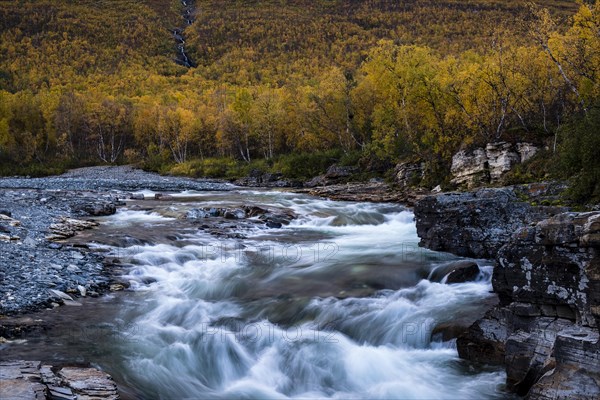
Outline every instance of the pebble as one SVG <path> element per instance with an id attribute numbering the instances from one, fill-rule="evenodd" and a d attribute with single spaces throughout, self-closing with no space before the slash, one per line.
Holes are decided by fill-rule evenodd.
<path id="1" fill-rule="evenodd" d="M 0 314 L 8 315 L 46 308 L 50 304 L 57 307 L 56 296 L 47 289 L 64 292 L 69 288 L 85 287 L 86 296 L 96 296 L 109 289 L 109 270 L 104 268 L 102 254 L 92 251 L 84 253 L 65 243 L 48 241 L 45 236 L 58 240 L 65 240 L 64 234 L 71 236 L 83 229 L 93 229 L 97 223 L 89 220 L 90 214 L 114 213 L 129 193 L 135 193 L 145 189 L 157 192 L 178 192 L 186 190 L 230 190 L 236 187 L 225 182 L 174 177 L 165 177 L 126 166 L 112 167 L 108 166 L 77 169 L 60 176 L 37 178 L 9 177 L 0 179 L 0 261 L 2 280 L 0 287 Z M 124 286 L 117 284 L 112 290 L 123 290 Z M 84 295 L 78 289 L 74 296 Z M 50 230 L 51 225 L 55 225 L 57 232 Z M 10 291 L 11 301 L 6 295 Z"/>

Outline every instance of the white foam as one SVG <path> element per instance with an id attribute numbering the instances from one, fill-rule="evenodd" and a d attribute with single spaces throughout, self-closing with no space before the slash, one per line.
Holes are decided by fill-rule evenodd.
<path id="1" fill-rule="evenodd" d="M 144 301 L 130 318 L 139 333 L 133 343 L 125 343 L 127 364 L 124 370 L 125 380 L 143 388 L 145 395 L 160 398 L 399 398 L 480 399 L 498 396 L 505 376 L 502 372 L 467 374 L 457 366 L 457 352 L 451 343 L 432 343 L 431 334 L 436 326 L 459 319 L 490 296 L 490 276 L 487 268 L 477 282 L 448 285 L 423 280 L 413 287 L 397 290 L 385 290 L 364 298 L 314 298 L 301 310 L 308 318 L 296 326 L 282 326 L 272 323 L 250 306 L 252 301 L 236 298 L 236 292 L 254 266 L 201 245 L 176 246 L 161 244 L 130 247 L 121 254 L 134 265 L 125 278 L 137 282 L 136 289 L 146 289 Z M 282 239 L 314 233 L 324 234 L 339 246 L 338 258 L 331 262 L 315 262 L 302 269 L 295 269 L 293 264 L 265 270 L 262 283 L 280 277 L 295 278 L 312 269 L 346 265 L 351 268 L 358 256 L 378 260 L 397 254 L 403 244 L 416 244 L 418 240 L 412 213 L 399 206 L 334 202 L 289 194 L 266 193 L 275 197 L 274 205 L 293 209 L 301 217 L 286 228 L 272 231 L 274 236 Z M 137 211 L 124 211 L 114 219 L 124 221 L 164 221 L 165 217 Z M 263 196 L 264 192 L 249 192 L 253 196 Z M 277 238 L 271 244 L 282 244 Z M 246 289 L 252 295 L 253 287 Z"/>
<path id="2" fill-rule="evenodd" d="M 124 226 L 143 223 L 149 224 L 159 222 L 171 221 L 175 218 L 165 217 L 157 213 L 144 211 L 133 210 L 123 209 L 119 209 L 117 213 L 111 216 L 106 217 L 105 222 L 110 225 L 117 225 Z"/>

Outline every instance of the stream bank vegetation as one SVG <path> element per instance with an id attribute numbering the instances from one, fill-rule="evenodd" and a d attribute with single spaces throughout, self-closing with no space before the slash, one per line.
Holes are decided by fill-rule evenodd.
<path id="1" fill-rule="evenodd" d="M 78 165 L 133 163 L 165 173 L 233 178 L 257 168 L 302 179 L 321 173 L 331 164 L 359 165 L 361 171 L 382 175 L 401 160 L 422 160 L 430 174 L 429 184 L 444 182 L 452 155 L 459 149 L 500 140 L 533 142 L 547 147 L 544 160 L 522 174 L 529 179 L 573 178 L 572 198 L 582 203 L 600 197 L 598 129 L 600 88 L 600 3 L 554 0 L 540 6 L 515 0 L 499 2 L 488 0 L 349 1 L 301 0 L 249 2 L 197 0 L 195 20 L 185 31 L 186 49 L 199 66 L 189 69 L 175 63 L 176 49 L 170 30 L 181 24 L 180 1 L 134 0 L 97 1 L 93 0 L 0 1 L 0 174 L 47 174 Z"/>

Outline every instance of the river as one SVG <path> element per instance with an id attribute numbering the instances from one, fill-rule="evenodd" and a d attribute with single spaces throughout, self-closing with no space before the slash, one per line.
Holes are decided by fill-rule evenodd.
<path id="1" fill-rule="evenodd" d="M 458 358 L 454 340 L 445 335 L 455 325 L 468 324 L 483 314 L 494 301 L 490 282 L 491 266 L 478 259 L 482 272 L 476 282 L 449 285 L 427 279 L 435 269 L 459 258 L 419 248 L 412 212 L 397 204 L 337 202 L 287 192 L 242 190 L 225 192 L 177 192 L 169 201 L 133 201 L 112 216 L 98 218 L 102 226 L 84 238 L 100 251 L 105 251 L 125 265 L 123 280 L 129 282 L 129 290 L 85 301 L 83 307 L 62 307 L 55 311 L 55 329 L 4 349 L 6 356 L 61 362 L 91 363 L 110 373 L 118 382 L 124 398 L 165 399 L 229 398 L 307 398 L 480 399 L 505 398 L 503 370 L 472 366 Z M 179 218 L 190 209 L 200 207 L 229 207 L 243 204 L 292 211 L 299 217 L 280 229 L 265 229 L 263 225 L 245 225 L 225 220 L 230 234 L 219 237 L 200 225 Z"/>

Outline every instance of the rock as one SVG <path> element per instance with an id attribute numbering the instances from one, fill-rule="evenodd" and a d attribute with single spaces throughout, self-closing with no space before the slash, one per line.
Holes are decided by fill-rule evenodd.
<path id="1" fill-rule="evenodd" d="M 453 177 L 451 182 L 459 186 L 465 186 L 469 188 L 475 187 L 490 182 L 489 165 L 487 160 L 487 156 L 484 149 L 478 148 L 470 152 L 464 151 L 460 151 L 453 156 L 451 167 L 451 173 Z"/>
<path id="2" fill-rule="evenodd" d="M 227 219 L 243 219 L 247 216 L 246 215 L 243 209 L 227 209 L 223 214 L 224 218 Z"/>
<path id="3" fill-rule="evenodd" d="M 93 368 L 85 368 L 65 367 L 60 370 L 57 375 L 66 383 L 66 385 L 74 391 L 78 399 L 90 398 L 111 399 L 118 399 L 118 395 L 116 385 L 108 374 Z"/>
<path id="4" fill-rule="evenodd" d="M 173 200 L 173 196 L 168 194 L 162 193 L 156 193 L 154 197 L 156 201 L 157 200 Z"/>
<path id="5" fill-rule="evenodd" d="M 549 369 L 553 368 L 554 361 L 552 357 L 553 349 L 557 334 L 564 329 L 568 328 L 572 325 L 568 320 L 544 317 L 535 318 L 509 317 L 509 321 L 512 326 L 512 332 L 505 341 L 505 361 L 507 376 L 507 388 L 520 395 L 526 395 L 530 389 Z"/>
<path id="6" fill-rule="evenodd" d="M 554 317 L 560 313 L 561 317 L 575 320 L 581 325 L 595 327 L 600 326 L 600 297 L 597 293 L 600 288 L 600 257 L 597 253 L 598 244 L 586 242 L 586 237 L 595 233 L 599 226 L 595 223 L 600 220 L 600 211 L 589 213 L 564 213 L 540 222 L 532 227 L 524 228 L 517 232 L 513 240 L 501 249 L 498 255 L 498 264 L 494 271 L 493 280 L 495 290 L 499 295 L 502 304 L 509 304 L 514 301 L 546 306 L 540 310 L 550 310 Z"/>
<path id="7" fill-rule="evenodd" d="M 257 169 L 253 169 L 248 176 L 235 181 L 235 184 L 240 186 L 257 187 L 272 187 L 276 188 L 293 187 L 301 187 L 303 183 L 284 179 L 282 173 L 265 173 Z"/>
<path id="8" fill-rule="evenodd" d="M 520 157 L 520 162 L 523 163 L 527 161 L 533 157 L 539 151 L 538 147 L 537 147 L 530 143 L 517 143 L 516 147 Z"/>
<path id="9" fill-rule="evenodd" d="M 312 188 L 316 187 L 333 185 L 341 181 L 345 181 L 358 171 L 358 168 L 353 166 L 340 166 L 335 164 L 330 166 L 325 174 L 314 177 L 308 181 L 303 184 L 304 187 Z"/>
<path id="10" fill-rule="evenodd" d="M 545 373 L 529 391 L 528 398 L 533 400 L 568 399 L 583 400 L 600 398 L 600 349 L 598 332 L 591 329 L 573 328 L 575 329 L 565 329 L 557 334 L 553 352 L 554 361 Z"/>
<path id="11" fill-rule="evenodd" d="M 142 193 L 134 193 L 129 195 L 129 199 L 134 200 L 144 200 L 145 198 L 144 194 Z"/>
<path id="12" fill-rule="evenodd" d="M 460 358 L 479 363 L 495 365 L 504 365 L 505 357 L 505 344 L 509 334 L 509 328 L 507 320 L 508 310 L 499 308 L 494 308 L 487 313 L 483 318 L 477 321 L 462 335 L 457 340 L 457 349 Z"/>
<path id="13" fill-rule="evenodd" d="M 72 297 L 65 293 L 61 291 L 53 289 L 48 289 L 49 292 L 56 298 L 58 298 L 64 300 L 74 301 Z"/>
<path id="14" fill-rule="evenodd" d="M 210 216 L 209 212 L 203 209 L 190 209 L 192 210 L 188 210 L 185 216 L 186 219 L 191 219 L 193 220 L 206 218 Z"/>
<path id="15" fill-rule="evenodd" d="M 459 271 L 464 268 L 472 268 L 477 267 L 477 275 L 479 272 L 479 267 L 475 262 L 467 260 L 461 260 L 459 261 L 454 261 L 440 265 L 435 267 L 429 275 L 428 280 L 435 282 L 441 282 L 447 276 L 454 271 Z"/>
<path id="16" fill-rule="evenodd" d="M 120 284 L 112 284 L 109 286 L 109 290 L 114 292 L 117 291 L 121 291 L 125 289 L 124 285 Z"/>
<path id="17" fill-rule="evenodd" d="M 31 237 L 27 237 L 23 242 L 23 244 L 30 247 L 34 247 L 37 246 L 37 241 L 33 238 Z"/>
<path id="18" fill-rule="evenodd" d="M 476 148 L 470 151 L 460 151 L 453 156 L 451 168 L 451 172 L 453 176 L 451 182 L 459 186 L 465 186 L 470 188 L 486 184 L 500 182 L 505 174 L 511 170 L 515 165 L 527 161 L 537 153 L 537 147 L 529 143 L 518 143 L 515 145 L 505 142 L 499 142 L 495 143 L 489 143 L 483 148 Z"/>
<path id="19" fill-rule="evenodd" d="M 116 213 L 116 206 L 111 202 L 106 202 L 102 201 L 98 202 L 79 204 L 75 204 L 72 208 L 75 213 L 81 213 L 86 214 L 92 216 L 103 216 L 112 215 Z"/>
<path id="20" fill-rule="evenodd" d="M 514 145 L 504 142 L 497 143 L 487 143 L 485 150 L 489 171 L 490 183 L 499 182 L 502 176 L 513 168 L 513 166 L 521 162 L 520 155 L 516 150 Z"/>
<path id="21" fill-rule="evenodd" d="M 426 195 L 428 191 L 421 189 L 413 189 L 404 191 L 400 191 L 383 182 L 378 182 L 370 183 L 357 183 L 335 184 L 313 188 L 301 189 L 296 190 L 296 192 L 303 193 L 307 193 L 311 195 L 327 198 L 332 200 L 347 201 L 389 202 L 401 202 L 408 205 L 412 205 Z"/>
<path id="22" fill-rule="evenodd" d="M 282 224 L 278 222 L 268 221 L 267 221 L 265 225 L 269 228 L 276 228 L 274 229 L 282 228 Z"/>
<path id="23" fill-rule="evenodd" d="M 2 214 L 0 214 L 0 221 L 7 223 L 12 227 L 17 227 L 21 225 L 21 222 L 6 215 Z"/>
<path id="24" fill-rule="evenodd" d="M 8 242 L 21 240 L 20 239 L 20 237 L 16 236 L 4 235 L 0 235 L 0 241 L 4 241 Z"/>
<path id="25" fill-rule="evenodd" d="M 257 206 L 242 206 L 242 208 L 245 212 L 248 217 L 250 218 L 260 216 L 265 214 L 268 213 L 268 210 Z"/>
<path id="26" fill-rule="evenodd" d="M 450 252 L 459 256 L 490 259 L 494 258 L 499 249 L 508 242 L 514 233 L 522 227 L 567 210 L 561 207 L 532 206 L 529 202 L 519 200 L 525 189 L 514 187 L 504 188 L 489 188 L 463 193 L 455 192 L 426 196 L 415 204 L 414 210 L 418 235 L 421 239 L 419 245 L 433 250 Z M 552 185 L 546 185 L 546 193 L 551 192 L 557 188 Z"/>
<path id="27" fill-rule="evenodd" d="M 480 272 L 479 266 L 474 262 L 466 261 L 459 262 L 453 263 L 453 267 L 451 271 L 448 275 L 446 281 L 447 284 L 462 283 L 475 280 L 478 276 Z"/>
<path id="28" fill-rule="evenodd" d="M 600 229 L 600 212 L 583 213 L 562 213 L 516 231 L 510 241 L 499 250 L 492 280 L 493 287 L 500 300 L 500 305 L 470 327 L 456 342 L 460 357 L 475 361 L 505 365 L 507 373 L 507 388 L 530 399 L 579 399 L 600 398 L 600 349 L 598 329 L 600 323 L 600 244 L 588 238 L 597 234 Z"/>
<path id="29" fill-rule="evenodd" d="M 323 186 L 325 186 L 329 184 L 329 182 L 324 175 L 321 175 L 314 177 L 308 181 L 305 182 L 303 186 L 309 188 L 313 188 Z"/>
<path id="30" fill-rule="evenodd" d="M 358 167 L 352 166 L 341 166 L 334 164 L 329 167 L 324 178 L 336 180 L 335 179 L 345 178 L 350 176 L 358 171 Z"/>
<path id="31" fill-rule="evenodd" d="M 87 229 L 91 229 L 99 225 L 97 222 L 93 221 L 85 220 L 81 220 L 70 218 L 62 217 L 59 223 L 51 224 L 49 228 L 51 234 L 46 236 L 46 239 L 51 241 L 62 240 L 75 236 L 78 231 L 82 231 Z"/>
<path id="32" fill-rule="evenodd" d="M 43 365 L 38 361 L 0 361 L 0 399 L 62 399 L 83 400 L 87 399 L 108 400 L 117 400 L 119 397 L 116 384 L 109 375 L 94 368 L 65 367 L 61 368 L 48 365 Z"/>
<path id="33" fill-rule="evenodd" d="M 423 163 L 411 163 L 407 162 L 398 164 L 395 168 L 395 180 L 398 185 L 402 188 L 412 187 L 416 186 L 420 183 L 424 176 L 424 167 Z"/>

